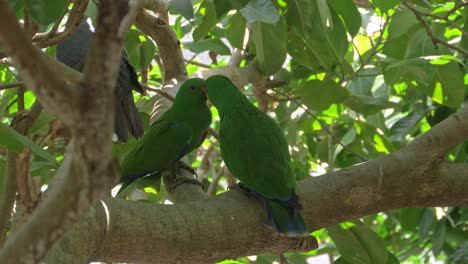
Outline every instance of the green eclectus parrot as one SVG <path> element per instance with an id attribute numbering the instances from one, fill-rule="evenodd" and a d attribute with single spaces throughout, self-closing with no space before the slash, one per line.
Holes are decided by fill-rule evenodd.
<path id="1" fill-rule="evenodd" d="M 186 81 L 181 85 L 171 108 L 166 111 L 148 130 L 140 141 L 126 154 L 121 163 L 121 177 L 122 186 L 119 191 L 120 192 L 134 181 L 142 177 L 149 175 L 156 175 L 162 171 L 177 166 L 177 162 L 183 157 L 201 145 L 206 136 L 207 130 L 211 122 L 211 113 L 206 103 L 206 96 L 203 89 L 204 80 L 199 78 L 194 78 Z"/>
<path id="2" fill-rule="evenodd" d="M 226 165 L 235 177 L 239 179 L 242 186 L 247 188 L 254 196 L 259 197 L 265 202 L 268 217 L 266 224 L 274 226 L 277 231 L 288 236 L 309 236 L 309 231 L 300 212 L 302 208 L 296 190 L 296 182 L 286 139 L 281 129 L 274 120 L 254 106 L 245 96 L 226 76 L 216 75 L 207 78 L 205 88 L 209 99 L 217 109 L 221 120 L 219 134 L 221 152 Z"/>

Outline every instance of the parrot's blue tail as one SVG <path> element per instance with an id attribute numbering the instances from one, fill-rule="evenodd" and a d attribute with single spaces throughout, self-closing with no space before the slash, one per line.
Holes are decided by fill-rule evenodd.
<path id="1" fill-rule="evenodd" d="M 267 210 L 268 215 L 267 224 L 274 226 L 278 232 L 282 233 L 289 237 L 305 237 L 310 236 L 307 226 L 300 212 L 300 205 L 292 207 L 286 205 L 283 201 L 271 200 L 265 199 Z"/>

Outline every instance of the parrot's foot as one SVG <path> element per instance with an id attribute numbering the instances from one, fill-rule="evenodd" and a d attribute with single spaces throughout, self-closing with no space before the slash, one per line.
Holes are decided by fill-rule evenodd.
<path id="1" fill-rule="evenodd" d="M 182 177 L 177 177 L 174 181 L 173 183 L 168 189 L 169 192 L 173 192 L 178 186 L 187 183 L 194 184 L 200 186 L 204 191 L 204 186 L 202 183 L 195 179 L 193 179 Z"/>
<path id="2" fill-rule="evenodd" d="M 179 162 L 178 160 L 176 166 L 178 175 L 179 173 L 178 169 L 183 169 L 193 174 L 197 179 L 197 174 L 195 170 L 190 166 L 183 162 L 179 160 Z"/>
<path id="3" fill-rule="evenodd" d="M 249 188 L 245 185 L 239 182 L 240 183 L 236 183 L 238 184 L 228 186 L 228 189 L 236 189 L 248 195 L 251 195 L 252 193 L 251 189 Z"/>

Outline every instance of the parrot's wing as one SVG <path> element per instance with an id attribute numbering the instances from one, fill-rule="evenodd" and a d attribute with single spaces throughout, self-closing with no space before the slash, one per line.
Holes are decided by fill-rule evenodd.
<path id="1" fill-rule="evenodd" d="M 183 157 L 189 151 L 193 133 L 192 128 L 184 122 L 173 121 L 166 114 L 149 129 L 145 135 L 130 152 L 126 155 L 121 164 L 122 182 L 131 181 L 144 176 L 150 174 L 166 169 Z"/>
<path id="2" fill-rule="evenodd" d="M 222 121 L 220 133 L 221 143 L 221 152 L 227 166 L 231 171 L 239 180 L 250 188 L 262 195 L 270 199 L 288 200 L 291 197 L 295 184 L 287 143 L 276 123 L 253 106 L 247 105 L 242 111 L 238 111 L 234 114 L 224 116 Z"/>

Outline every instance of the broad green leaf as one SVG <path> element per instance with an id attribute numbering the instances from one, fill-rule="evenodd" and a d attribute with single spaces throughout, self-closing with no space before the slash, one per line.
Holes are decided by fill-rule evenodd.
<path id="1" fill-rule="evenodd" d="M 393 39 L 398 38 L 404 35 L 408 35 L 410 34 L 410 30 L 414 25 L 418 24 L 418 22 L 415 16 L 409 9 L 405 8 L 397 11 L 395 13 L 392 17 L 388 27 L 389 34 L 388 38 Z M 392 2 L 385 0 L 381 0 L 387 2 Z"/>
<path id="2" fill-rule="evenodd" d="M 365 115 L 370 115 L 374 114 L 383 109 L 395 107 L 398 105 L 396 103 L 390 102 L 384 98 L 376 98 L 372 96 L 351 95 L 344 101 L 345 105 L 356 111 Z"/>
<path id="3" fill-rule="evenodd" d="M 251 0 L 245 7 L 240 10 L 242 14 L 245 18 L 248 23 L 258 22 L 256 21 L 272 24 L 277 24 L 280 18 L 280 14 L 273 4 L 271 0 Z"/>
<path id="4" fill-rule="evenodd" d="M 192 2 L 191 0 L 171 0 L 170 2 L 171 6 L 175 8 L 185 19 L 190 20 L 193 18 L 194 12 Z"/>
<path id="5" fill-rule="evenodd" d="M 419 242 L 422 242 L 426 237 L 429 233 L 433 226 L 436 220 L 433 212 L 432 209 L 428 208 L 426 208 L 420 220 L 419 229 Z"/>
<path id="6" fill-rule="evenodd" d="M 194 42 L 196 42 L 200 40 L 206 36 L 215 26 L 217 22 L 216 10 L 214 5 L 212 1 L 210 0 L 205 0 L 202 4 L 199 10 L 200 12 L 203 16 L 202 22 L 195 28 L 192 35 L 193 37 Z"/>
<path id="7" fill-rule="evenodd" d="M 56 162 L 54 157 L 34 142 L 28 138 L 20 134 L 12 128 L 3 124 L 0 124 L 0 145 L 6 148 L 11 151 L 18 152 L 16 153 L 21 153 L 25 147 L 30 148 L 34 154 L 52 162 Z"/>
<path id="8" fill-rule="evenodd" d="M 424 209 L 418 208 L 403 208 L 399 210 L 400 214 L 399 215 L 399 220 L 402 228 L 406 231 L 412 231 L 416 229 L 419 224 L 422 215 L 424 211 Z"/>
<path id="9" fill-rule="evenodd" d="M 220 55 L 230 55 L 231 53 L 229 48 L 219 39 L 204 39 L 197 42 L 193 42 L 188 44 L 189 49 L 194 52 L 196 53 L 200 53 L 204 51 L 213 51 Z"/>
<path id="10" fill-rule="evenodd" d="M 325 110 L 335 103 L 342 103 L 349 94 L 349 92 L 338 84 L 333 81 L 327 79 L 323 81 L 315 80 L 310 80 L 301 84 L 298 90 L 298 94 L 301 98 L 301 101 L 310 108 L 319 111 Z"/>
<path id="11" fill-rule="evenodd" d="M 438 65 L 436 73 L 436 81 L 434 89 L 433 99 L 437 102 L 443 104 L 447 106 L 458 108 L 462 103 L 465 96 L 464 73 L 460 69 L 457 63 L 453 62 L 443 65 Z M 441 93 L 439 97 L 435 97 L 437 90 L 440 86 L 441 90 Z"/>
<path id="12" fill-rule="evenodd" d="M 278 71 L 282 66 L 286 58 L 286 25 L 283 19 L 280 19 L 277 24 L 270 24 L 262 22 L 254 22 L 252 25 L 252 38 L 256 48 L 256 58 L 255 58 L 258 68 L 266 75 L 270 75 Z M 276 45 L 272 45 L 273 42 Z"/>
<path id="13" fill-rule="evenodd" d="M 342 257 L 340 257 L 336 259 L 333 263 L 334 264 L 351 264 L 351 263 L 347 261 Z"/>
<path id="14" fill-rule="evenodd" d="M 151 63 L 154 57 L 155 51 L 156 53 L 156 48 L 152 42 L 150 41 L 145 41 L 147 42 L 143 42 L 140 46 L 140 64 L 139 62 L 140 67 L 138 68 L 142 69 L 146 69 L 151 66 Z"/>
<path id="15" fill-rule="evenodd" d="M 246 27 L 246 22 L 243 16 L 238 12 L 235 13 L 230 19 L 226 28 L 226 37 L 232 46 L 236 48 L 242 49 L 243 45 Z"/>
<path id="16" fill-rule="evenodd" d="M 462 12 L 464 19 L 464 24 L 463 28 L 464 32 L 468 32 L 468 8 L 466 7 L 465 7 L 463 12 Z M 465 34 L 463 34 L 461 38 L 460 45 L 460 47 L 466 50 L 468 50 L 468 36 Z"/>
<path id="17" fill-rule="evenodd" d="M 11 99 L 17 94 L 17 90 L 15 89 L 9 89 L 1 93 L 0 102 L 0 117 L 4 117 L 7 114 L 6 111 Z"/>
<path id="18" fill-rule="evenodd" d="M 330 70 L 336 66 L 343 65 L 343 57 L 347 52 L 349 44 L 346 31 L 342 21 L 334 10 L 328 8 L 326 1 L 321 1 L 322 9 L 318 6 L 316 1 L 296 0 L 291 2 L 285 15 L 289 27 L 291 27 L 288 31 L 288 51 L 295 60 L 302 65 L 314 70 L 321 66 L 326 70 Z M 320 9 L 325 11 L 319 12 Z"/>
<path id="19" fill-rule="evenodd" d="M 358 32 L 361 26 L 361 16 L 356 6 L 352 0 L 342 0 L 338 1 L 334 0 L 328 0 L 327 2 L 335 11 L 340 16 L 343 21 L 345 26 L 350 34 L 354 37 Z"/>
<path id="20" fill-rule="evenodd" d="M 386 263 L 384 264 L 398 264 L 400 263 L 397 257 L 393 254 L 389 252 L 388 254 L 388 258 Z"/>
<path id="21" fill-rule="evenodd" d="M 214 4 L 216 9 L 217 18 L 219 19 L 231 10 L 236 9 L 240 9 L 246 6 L 249 2 L 249 0 L 238 0 L 234 1 L 218 0 L 214 0 Z"/>
<path id="22" fill-rule="evenodd" d="M 401 0 L 371 0 L 375 7 L 379 8 L 382 12 L 384 12 L 388 11 L 388 10 L 393 8 L 401 2 Z"/>
<path id="23" fill-rule="evenodd" d="M 39 24 L 46 25 L 50 24 L 56 21 L 65 11 L 67 7 L 69 0 L 56 0 L 50 3 L 50 1 L 38 0 L 26 0 L 26 4 L 28 8 L 30 16 L 35 22 Z"/>
<path id="24" fill-rule="evenodd" d="M 350 263 L 357 264 L 363 264 L 386 263 L 388 255 L 384 241 L 372 230 L 360 222 L 356 221 L 351 224 L 347 223 L 333 226 L 327 228 L 330 236 L 333 240 L 338 250 L 344 259 Z"/>
<path id="25" fill-rule="evenodd" d="M 394 141 L 404 141 L 407 135 L 409 135 L 413 133 L 417 128 L 417 126 L 423 117 L 426 115 L 427 111 L 420 110 L 418 111 L 412 111 L 410 112 L 405 116 L 394 123 L 390 130 L 390 138 Z"/>
<path id="26" fill-rule="evenodd" d="M 437 224 L 433 233 L 432 238 L 432 250 L 434 254 L 434 256 L 438 256 L 440 253 L 445 242 L 446 236 L 446 222 L 443 218 Z"/>

